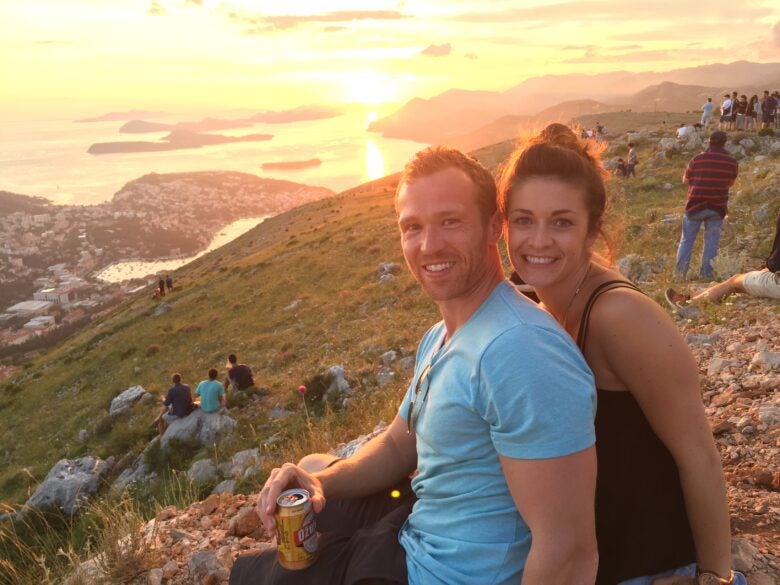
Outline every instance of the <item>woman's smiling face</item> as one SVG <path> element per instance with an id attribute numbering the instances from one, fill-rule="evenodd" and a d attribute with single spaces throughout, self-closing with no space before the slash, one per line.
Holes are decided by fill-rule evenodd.
<path id="1" fill-rule="evenodd" d="M 589 221 L 584 192 L 582 188 L 553 177 L 531 177 L 512 190 L 507 206 L 505 236 L 512 265 L 526 283 L 538 289 L 544 289 L 560 285 L 568 286 L 582 275 L 582 266 L 589 261 L 596 234 L 589 233 Z"/>

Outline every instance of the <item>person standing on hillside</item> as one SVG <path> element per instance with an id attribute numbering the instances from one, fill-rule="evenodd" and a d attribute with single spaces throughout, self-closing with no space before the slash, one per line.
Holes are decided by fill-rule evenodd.
<path id="1" fill-rule="evenodd" d="M 760 109 L 760 104 L 757 95 L 754 94 L 750 99 L 747 106 L 745 123 L 745 129 L 754 131 L 758 129 L 757 123 L 757 119 L 759 119 Z"/>
<path id="2" fill-rule="evenodd" d="M 714 104 L 712 102 L 712 98 L 708 97 L 706 103 L 701 107 L 702 115 L 700 124 L 706 129 L 712 121 L 712 113 L 714 108 Z"/>
<path id="3" fill-rule="evenodd" d="M 418 153 L 404 170 L 396 196 L 396 210 L 405 262 L 427 296 L 437 304 L 443 320 L 429 329 L 419 344 L 413 380 L 390 427 L 348 460 L 317 454 L 273 470 L 260 494 L 257 509 L 268 535 L 275 532 L 274 512 L 279 493 L 292 487 L 308 489 L 322 537 L 318 561 L 306 569 L 285 572 L 275 563 L 276 550 L 236 558 L 229 584 L 381 584 L 444 585 L 474 583 L 541 585 L 589 585 L 594 582 L 597 562 L 594 511 L 595 477 L 594 422 L 595 405 L 593 379 L 574 343 L 549 315 L 514 290 L 504 277 L 498 250 L 501 227 L 493 175 L 477 161 L 453 149 L 433 147 Z M 409 473 L 419 470 L 410 483 Z"/>
<path id="4" fill-rule="evenodd" d="M 722 223 L 726 215 L 730 188 L 738 176 L 738 162 L 724 148 L 727 138 L 726 132 L 714 131 L 710 137 L 708 150 L 696 156 L 689 162 L 683 177 L 683 182 L 688 184 L 688 192 L 682 226 L 682 234 L 678 249 L 675 271 L 677 278 L 685 278 L 689 268 L 694 244 L 701 226 L 704 225 L 704 246 L 700 274 L 701 279 L 712 279 L 714 275 L 711 263 L 717 254 Z"/>
<path id="5" fill-rule="evenodd" d="M 208 413 L 217 412 L 220 408 L 225 406 L 225 393 L 223 385 L 216 380 L 218 376 L 218 371 L 215 367 L 208 370 L 208 379 L 200 382 L 196 389 L 195 394 L 201 398 L 200 408 L 204 412 Z"/>
<path id="6" fill-rule="evenodd" d="M 734 129 L 738 130 L 744 130 L 746 127 L 746 117 L 748 106 L 748 101 L 747 96 L 743 94 L 739 99 L 735 101 L 733 108 L 735 123 Z"/>
<path id="7" fill-rule="evenodd" d="M 163 297 L 165 296 L 165 281 L 163 277 L 160 277 L 158 281 L 158 287 L 160 291 L 160 296 Z"/>
<path id="8" fill-rule="evenodd" d="M 165 284 L 168 291 L 168 292 L 172 292 L 173 288 L 173 280 L 171 276 L 167 275 L 165 279 Z"/>
<path id="9" fill-rule="evenodd" d="M 181 383 L 181 376 L 178 372 L 172 375 L 173 386 L 168 391 L 161 411 L 155 421 L 157 423 L 159 436 L 163 435 L 168 425 L 176 420 L 188 416 L 194 408 L 191 389 L 188 385 Z"/>
<path id="10" fill-rule="evenodd" d="M 628 143 L 629 151 L 627 157 L 626 173 L 626 177 L 632 176 L 636 177 L 635 167 L 636 167 L 638 160 L 636 149 L 634 143 Z"/>
<path id="11" fill-rule="evenodd" d="M 764 90 L 764 96 L 761 103 L 762 117 L 762 128 L 770 128 L 773 126 L 775 117 L 775 111 L 777 108 L 777 101 L 774 96 L 770 95 L 769 90 Z"/>
<path id="12" fill-rule="evenodd" d="M 722 103 L 720 109 L 721 116 L 720 117 L 720 123 L 719 128 L 722 130 L 729 130 L 732 119 L 732 111 L 733 103 L 729 95 L 730 94 L 724 94 Z"/>

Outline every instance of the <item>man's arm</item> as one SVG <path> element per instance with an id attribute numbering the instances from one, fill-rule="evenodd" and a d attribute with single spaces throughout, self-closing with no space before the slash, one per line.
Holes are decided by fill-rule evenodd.
<path id="1" fill-rule="evenodd" d="M 519 512 L 531 530 L 532 542 L 523 573 L 522 585 L 592 585 L 595 581 L 598 559 L 595 530 L 595 509 L 596 455 L 594 446 L 574 454 L 550 459 L 524 460 L 499 456 L 509 489 Z"/>
<path id="2" fill-rule="evenodd" d="M 267 534 L 274 534 L 276 526 L 273 514 L 279 494 L 288 488 L 299 487 L 309 491 L 314 511 L 318 513 L 325 506 L 326 498 L 341 499 L 355 498 L 371 494 L 396 483 L 415 469 L 417 462 L 415 435 L 407 433 L 406 421 L 397 416 L 386 431 L 370 441 L 353 457 L 339 461 L 325 470 L 312 474 L 291 463 L 286 463 L 280 468 L 273 469 L 260 493 L 256 509 L 264 525 Z"/>

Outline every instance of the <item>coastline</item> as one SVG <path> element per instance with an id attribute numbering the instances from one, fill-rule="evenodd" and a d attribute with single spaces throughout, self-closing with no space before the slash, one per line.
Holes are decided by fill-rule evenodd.
<path id="1" fill-rule="evenodd" d="M 193 255 L 178 255 L 152 259 L 134 258 L 119 260 L 101 268 L 91 273 L 90 277 L 103 282 L 117 284 L 132 280 L 148 278 L 161 272 L 172 272 L 210 252 L 219 248 L 236 239 L 262 223 L 274 215 L 266 215 L 239 219 L 220 228 L 214 235 L 206 248 Z"/>

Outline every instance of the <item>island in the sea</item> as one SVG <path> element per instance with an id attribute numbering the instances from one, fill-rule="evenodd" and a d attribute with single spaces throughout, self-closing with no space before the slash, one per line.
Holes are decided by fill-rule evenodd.
<path id="1" fill-rule="evenodd" d="M 301 170 L 306 168 L 320 166 L 322 162 L 319 158 L 313 158 L 313 159 L 297 161 L 289 161 L 267 162 L 261 164 L 262 169 L 266 171 L 271 170 L 280 170 L 284 171 L 289 170 Z"/>
<path id="2" fill-rule="evenodd" d="M 183 130 L 175 130 L 170 133 L 159 142 L 143 141 L 124 141 L 97 143 L 91 145 L 87 152 L 94 155 L 104 154 L 166 151 L 182 149 L 192 149 L 210 145 L 243 142 L 265 141 L 273 139 L 273 135 L 267 134 L 252 134 L 241 136 L 229 136 L 210 134 L 205 134 Z"/>

